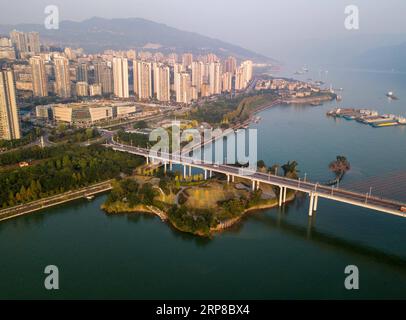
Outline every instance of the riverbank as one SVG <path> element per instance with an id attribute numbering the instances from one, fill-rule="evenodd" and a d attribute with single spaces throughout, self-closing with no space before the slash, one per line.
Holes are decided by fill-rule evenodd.
<path id="1" fill-rule="evenodd" d="M 217 226 L 216 227 L 211 229 L 211 232 L 215 233 L 224 231 L 229 228 L 230 228 L 240 222 L 246 216 L 251 213 L 259 211 L 268 210 L 276 207 L 279 206 L 279 201 L 275 198 L 273 198 L 269 203 L 265 204 L 261 204 L 255 205 L 249 208 L 245 209 L 242 215 L 238 217 L 230 219 L 221 223 Z M 291 191 L 293 192 L 288 192 L 286 200 L 286 203 L 292 202 L 295 198 L 295 192 Z"/>
<path id="2" fill-rule="evenodd" d="M 337 96 L 336 95 L 332 93 L 329 94 L 325 93 L 327 94 L 317 95 L 319 96 L 301 97 L 285 99 L 284 98 L 283 103 L 288 104 L 305 104 L 320 103 L 334 100 Z"/>
<path id="3" fill-rule="evenodd" d="M 60 194 L 49 197 L 24 204 L 9 208 L 0 210 L 0 222 L 2 221 L 38 211 L 72 201 L 101 193 L 108 191 L 112 189 L 112 180 L 102 182 L 83 188 L 76 190 L 70 191 Z"/>
<path id="4" fill-rule="evenodd" d="M 301 105 L 314 104 L 312 103 L 321 104 L 324 102 L 332 101 L 336 98 L 336 94 L 323 94 L 323 95 L 307 97 L 296 98 L 284 99 L 279 98 L 267 101 L 257 106 L 249 111 L 249 116 L 248 120 L 243 123 L 242 125 L 240 124 L 233 126 L 233 129 L 237 129 L 242 126 L 247 125 L 254 122 L 254 116 L 259 113 L 263 111 L 267 110 L 275 106 L 283 104 L 288 105 L 292 104 Z"/>

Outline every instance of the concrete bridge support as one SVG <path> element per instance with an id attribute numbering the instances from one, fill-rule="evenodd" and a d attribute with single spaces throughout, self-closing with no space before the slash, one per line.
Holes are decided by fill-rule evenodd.
<path id="1" fill-rule="evenodd" d="M 312 216 L 313 215 L 314 203 L 314 197 L 315 197 L 313 193 L 308 194 L 310 195 L 309 213 L 309 216 Z"/>
<path id="2" fill-rule="evenodd" d="M 255 191 L 256 187 L 256 181 L 254 180 L 252 180 L 252 191 Z"/>
<path id="3" fill-rule="evenodd" d="M 283 194 L 283 203 L 286 203 L 287 193 L 287 189 L 285 186 Z"/>
<path id="4" fill-rule="evenodd" d="M 167 162 L 164 162 L 164 172 L 166 175 L 167 169 Z"/>
<path id="5" fill-rule="evenodd" d="M 173 164 L 170 160 L 169 164 L 169 168 L 171 172 L 173 169 Z"/>
<path id="6" fill-rule="evenodd" d="M 284 188 L 282 187 L 280 187 L 279 200 L 279 205 L 281 208 L 283 201 Z"/>
<path id="7" fill-rule="evenodd" d="M 190 164 L 189 167 L 189 176 L 192 176 L 192 168 Z"/>
<path id="8" fill-rule="evenodd" d="M 207 170 L 204 170 L 204 178 L 206 181 L 208 177 L 208 173 Z"/>
<path id="9" fill-rule="evenodd" d="M 315 194 L 314 197 L 314 205 L 313 210 L 316 211 L 317 211 L 318 205 L 318 194 Z"/>
<path id="10" fill-rule="evenodd" d="M 186 165 L 183 165 L 183 177 L 186 178 Z"/>

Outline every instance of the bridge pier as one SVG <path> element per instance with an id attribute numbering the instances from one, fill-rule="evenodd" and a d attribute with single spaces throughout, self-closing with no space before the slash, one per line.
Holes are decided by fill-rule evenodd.
<path id="1" fill-rule="evenodd" d="M 230 175 L 227 174 L 227 183 L 231 182 L 230 181 Z"/>
<path id="2" fill-rule="evenodd" d="M 318 194 L 315 194 L 314 199 L 314 205 L 313 210 L 316 211 L 317 211 L 318 205 Z"/>
<path id="3" fill-rule="evenodd" d="M 149 157 L 147 155 L 146 160 L 147 165 L 149 165 Z"/>
<path id="4" fill-rule="evenodd" d="M 279 200 L 279 205 L 281 208 L 283 199 L 284 188 L 282 187 L 280 187 Z"/>
<path id="5" fill-rule="evenodd" d="M 167 162 L 164 162 L 164 172 L 166 175 L 167 169 Z"/>
<path id="6" fill-rule="evenodd" d="M 283 194 L 283 203 L 286 203 L 287 195 L 287 189 L 285 186 Z"/>
<path id="7" fill-rule="evenodd" d="M 252 182 L 252 191 L 255 191 L 256 186 L 256 182 L 254 179 Z"/>
<path id="8" fill-rule="evenodd" d="M 183 177 L 186 178 L 186 165 L 183 165 Z"/>
<path id="9" fill-rule="evenodd" d="M 231 182 L 233 182 L 234 184 L 235 180 L 235 176 L 231 176 Z"/>
<path id="10" fill-rule="evenodd" d="M 258 180 L 256 183 L 256 190 L 259 190 L 260 188 L 260 183 Z"/>
<path id="11" fill-rule="evenodd" d="M 173 164 L 170 160 L 169 165 L 170 171 L 173 171 Z"/>
<path id="12" fill-rule="evenodd" d="M 312 193 L 308 194 L 310 195 L 309 213 L 309 216 L 312 216 L 314 207 L 314 194 Z"/>
<path id="13" fill-rule="evenodd" d="M 189 167 L 189 176 L 192 176 L 192 168 L 190 164 Z"/>

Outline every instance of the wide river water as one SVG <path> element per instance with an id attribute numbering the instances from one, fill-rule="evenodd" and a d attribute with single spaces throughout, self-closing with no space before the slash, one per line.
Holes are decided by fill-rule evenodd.
<path id="1" fill-rule="evenodd" d="M 240 299 L 286 299 L 333 298 L 346 299 L 369 298 L 406 298 L 406 220 L 401 218 L 326 200 L 320 200 L 317 213 L 310 220 L 307 214 L 309 198 L 301 197 L 285 207 L 250 214 L 239 225 L 208 240 L 177 232 L 155 217 L 135 214 L 108 216 L 99 209 L 107 195 L 101 195 L 91 202 L 80 200 L 65 205 L 0 223 L 0 298 L 83 298 Z M 315 181 L 326 181 L 332 177 L 327 165 L 338 155 L 346 155 L 352 166 L 342 185 L 365 192 L 372 186 L 372 194 L 406 200 L 406 156 L 406 127 L 374 128 L 353 121 L 337 120 L 326 117 L 326 112 L 338 104 L 332 102 L 319 107 L 305 106 L 278 106 L 260 113 L 262 120 L 251 127 L 258 128 L 259 158 L 270 164 L 298 160 L 300 173 Z M 406 74 L 368 71 L 331 69 L 328 73 L 316 68 L 298 79 L 311 78 L 333 84 L 335 88 L 343 88 L 341 106 L 366 107 L 385 113 L 406 115 Z M 60 290 L 48 292 L 44 287 L 44 268 L 48 265 L 58 265 L 60 277 Z M 355 265 L 360 269 L 360 290 L 346 290 L 344 286 L 346 265 Z M 384 95 L 389 90 L 394 90 L 401 100 L 391 102 Z"/>

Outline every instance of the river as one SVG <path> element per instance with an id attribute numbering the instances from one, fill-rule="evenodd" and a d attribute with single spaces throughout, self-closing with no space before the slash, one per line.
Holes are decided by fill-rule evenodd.
<path id="1" fill-rule="evenodd" d="M 0 298 L 114 298 L 165 299 L 287 299 L 335 298 L 340 299 L 378 298 L 406 298 L 406 219 L 321 199 L 317 213 L 311 219 L 307 216 L 308 198 L 300 197 L 285 207 L 249 214 L 241 223 L 209 240 L 179 233 L 156 217 L 134 214 L 109 216 L 99 209 L 107 195 L 101 195 L 91 202 L 80 200 L 54 208 L 0 223 Z M 326 181 L 332 177 L 327 164 L 340 154 L 347 156 L 352 166 L 351 171 L 344 177 L 343 185 L 350 187 L 354 185 L 369 191 L 369 181 L 374 182 L 372 193 L 406 200 L 400 183 L 392 184 L 387 181 L 406 171 L 406 127 L 374 128 L 353 121 L 335 120 L 324 115 L 338 103 L 330 102 L 319 107 L 305 106 L 278 106 L 260 113 L 262 120 L 251 127 L 258 128 L 259 157 L 271 165 L 297 159 L 301 176 L 305 174 L 313 181 Z M 406 74 L 351 70 L 331 70 L 319 73 L 319 68 L 310 68 L 310 73 L 297 78 L 311 78 L 333 83 L 334 87 L 343 88 L 341 106 L 367 107 L 386 113 L 406 115 Z M 44 268 L 48 265 L 58 265 L 60 276 L 60 290 L 48 291 L 44 288 Z M 357 265 L 360 276 L 360 289 L 348 291 L 344 286 L 344 270 L 347 265 Z M 388 101 L 384 93 L 394 90 L 400 101 Z M 379 190 L 379 181 L 384 181 L 385 187 Z"/>

